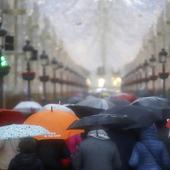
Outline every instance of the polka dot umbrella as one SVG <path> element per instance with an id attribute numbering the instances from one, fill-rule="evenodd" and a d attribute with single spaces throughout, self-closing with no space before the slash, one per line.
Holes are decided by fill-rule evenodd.
<path id="1" fill-rule="evenodd" d="M 40 126 L 35 125 L 21 124 L 10 124 L 12 125 L 1 126 L 0 129 L 0 140 L 11 139 L 19 138 L 30 137 L 42 135 L 56 135 L 56 133 L 53 133 L 47 130 L 47 129 Z"/>

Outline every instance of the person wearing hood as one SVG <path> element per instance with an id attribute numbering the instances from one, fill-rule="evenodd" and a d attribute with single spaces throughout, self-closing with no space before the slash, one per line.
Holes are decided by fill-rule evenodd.
<path id="1" fill-rule="evenodd" d="M 102 129 L 98 129 L 96 130 L 90 130 L 87 135 L 87 139 L 86 137 L 80 144 L 75 157 L 74 158 L 73 162 L 76 170 L 116 170 L 120 168 L 121 167 L 121 163 L 119 153 L 116 145 L 111 141 L 106 132 Z"/>
<path id="2" fill-rule="evenodd" d="M 169 170 L 170 168 L 170 157 L 166 148 L 163 142 L 158 138 L 157 133 L 156 127 L 154 125 L 150 127 L 143 130 L 142 131 L 140 135 L 140 141 L 137 142 L 133 149 L 131 157 L 129 161 L 129 164 L 133 167 L 138 170 Z"/>
<path id="3" fill-rule="evenodd" d="M 38 144 L 37 149 L 37 153 L 39 157 L 43 163 L 45 170 L 62 170 L 65 165 L 66 161 L 69 164 L 70 153 L 64 140 L 60 139 L 50 139 L 46 140 L 41 140 L 37 142 Z M 68 164 L 67 166 L 69 166 Z"/>
<path id="4" fill-rule="evenodd" d="M 11 161 L 9 165 L 8 170 L 44 170 L 43 164 L 42 164 L 41 160 L 37 157 L 36 152 L 36 143 L 35 139 L 31 138 L 24 138 L 20 141 L 19 146 L 19 154 L 16 155 Z"/>

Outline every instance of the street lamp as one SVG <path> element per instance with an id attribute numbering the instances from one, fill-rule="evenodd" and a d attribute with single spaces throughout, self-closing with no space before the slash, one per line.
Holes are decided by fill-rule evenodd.
<path id="1" fill-rule="evenodd" d="M 26 65 L 26 72 L 23 72 L 22 75 L 23 80 L 26 80 L 27 82 L 27 99 L 30 100 L 31 100 L 31 81 L 34 80 L 35 76 L 35 72 L 32 72 L 31 69 L 30 61 L 32 57 L 33 51 L 34 50 L 33 46 L 32 46 L 30 41 L 28 40 L 26 40 L 25 45 L 23 47 L 23 51 L 25 54 L 27 64 Z"/>
<path id="2" fill-rule="evenodd" d="M 147 60 L 145 60 L 143 64 L 143 70 L 145 74 L 144 83 L 145 81 L 145 89 L 148 90 L 148 68 L 149 64 Z"/>
<path id="3" fill-rule="evenodd" d="M 166 65 L 168 54 L 166 50 L 164 49 L 162 49 L 159 53 L 159 61 L 162 65 L 162 72 L 159 73 L 160 80 L 161 78 L 163 81 L 162 91 L 162 95 L 165 96 L 166 94 L 166 79 L 168 78 L 169 74 L 170 73 L 166 72 Z"/>
<path id="4" fill-rule="evenodd" d="M 59 63 L 58 62 L 56 59 L 57 58 L 53 58 L 51 61 L 52 68 L 53 72 L 53 76 L 51 80 L 51 81 L 53 84 L 53 98 L 55 101 L 56 95 L 56 85 L 58 81 L 57 77 L 56 76 L 56 71 L 58 67 L 57 67 Z"/>
<path id="5" fill-rule="evenodd" d="M 155 82 L 157 79 L 157 75 L 156 77 L 155 73 L 156 59 L 154 55 L 151 55 L 151 56 L 149 60 L 152 71 L 152 76 L 151 74 L 150 78 L 152 81 L 152 92 L 154 96 L 155 93 Z"/>
<path id="6" fill-rule="evenodd" d="M 3 80 L 4 76 L 5 76 L 9 73 L 10 69 L 10 65 L 9 67 L 6 57 L 3 55 L 4 43 L 4 39 L 7 33 L 7 31 L 6 30 L 2 28 L 2 22 L 3 20 L 1 12 L 0 14 L 0 106 L 2 109 L 3 105 L 3 91 L 4 93 L 3 88 L 4 83 Z"/>
<path id="7" fill-rule="evenodd" d="M 41 82 L 43 83 L 43 93 L 44 101 L 48 100 L 47 99 L 46 82 L 47 83 L 49 79 L 49 77 L 46 73 L 46 67 L 49 63 L 49 58 L 45 51 L 44 50 L 40 56 L 41 63 L 42 67 L 42 76 L 39 77 Z"/>

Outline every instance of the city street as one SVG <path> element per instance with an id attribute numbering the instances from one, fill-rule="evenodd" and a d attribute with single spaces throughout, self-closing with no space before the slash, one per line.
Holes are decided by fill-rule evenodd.
<path id="1" fill-rule="evenodd" d="M 170 75 L 170 0 L 0 0 L 0 170 L 104 170 L 170 170 Z"/>

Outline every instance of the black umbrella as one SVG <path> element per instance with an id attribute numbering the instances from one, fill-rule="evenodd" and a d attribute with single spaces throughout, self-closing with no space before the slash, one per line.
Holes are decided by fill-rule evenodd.
<path id="1" fill-rule="evenodd" d="M 100 113 L 104 111 L 109 108 L 111 108 L 115 105 L 108 101 L 107 101 L 104 99 L 99 98 L 92 96 L 87 96 L 86 99 L 85 99 L 78 103 L 74 105 L 67 105 L 67 107 L 68 107 L 74 111 L 76 115 L 80 118 L 86 116 L 88 116 Z"/>
<path id="2" fill-rule="evenodd" d="M 76 104 L 80 106 L 85 106 L 93 108 L 106 110 L 113 107 L 115 105 L 109 101 L 108 101 L 104 99 L 99 98 L 92 96 L 87 96 L 85 99 L 78 103 Z"/>
<path id="3" fill-rule="evenodd" d="M 68 129 L 87 129 L 92 127 L 105 126 L 119 128 L 123 128 L 127 127 L 135 122 L 133 120 L 129 120 L 127 116 L 125 115 L 106 114 L 100 113 L 102 114 L 100 114 L 89 116 L 84 117 L 78 120 L 77 120 L 70 125 Z"/>
<path id="4" fill-rule="evenodd" d="M 104 111 L 105 110 L 101 109 L 85 106 L 73 105 L 67 105 L 67 107 L 71 109 L 71 111 L 72 109 L 74 113 L 80 118 L 87 116 L 94 115 Z"/>
<path id="5" fill-rule="evenodd" d="M 82 98 L 84 97 L 78 96 L 74 96 L 70 97 L 68 100 L 67 99 L 65 103 L 72 104 L 76 104 L 84 99 Z"/>
<path id="6" fill-rule="evenodd" d="M 116 106 L 123 106 L 128 105 L 131 103 L 129 102 L 128 101 L 123 99 L 115 98 L 111 96 L 111 97 L 106 98 L 106 100 L 110 101 L 112 103 Z"/>
<path id="7" fill-rule="evenodd" d="M 127 129 L 138 128 L 142 128 L 147 127 L 151 125 L 156 121 L 160 119 L 157 115 L 154 114 L 154 112 L 148 110 L 140 106 L 128 105 L 129 106 L 115 107 L 113 108 L 108 110 L 105 112 L 106 114 L 127 115 L 127 118 L 133 121 L 134 123 L 128 126 Z"/>
<path id="8" fill-rule="evenodd" d="M 146 109 L 153 111 L 156 115 L 160 117 L 160 119 L 166 119 L 170 117 L 170 104 L 168 100 L 168 99 L 163 98 L 155 96 L 150 96 L 152 97 L 142 97 L 136 100 L 132 103 L 131 103 L 132 105 L 144 107 Z"/>

